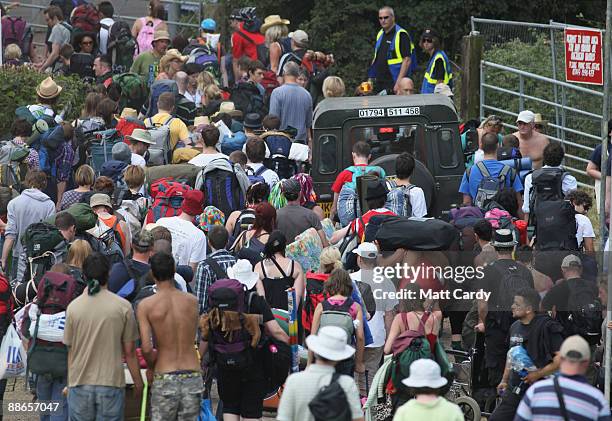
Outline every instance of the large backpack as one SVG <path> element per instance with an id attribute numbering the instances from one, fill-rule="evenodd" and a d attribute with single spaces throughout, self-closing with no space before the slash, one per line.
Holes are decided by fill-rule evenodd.
<path id="1" fill-rule="evenodd" d="M 37 305 L 42 314 L 55 314 L 66 310 L 71 301 L 77 297 L 79 289 L 77 281 L 73 276 L 54 272 L 47 272 L 40 281 L 37 288 L 37 294 L 36 299 Z"/>
<path id="2" fill-rule="evenodd" d="M 122 240 L 118 230 L 119 220 L 118 216 L 114 216 L 115 220 L 112 226 L 110 227 L 102 221 L 98 220 L 93 230 L 95 230 L 94 236 L 101 242 L 101 247 L 99 251 L 107 257 L 111 266 L 116 263 L 123 261 L 125 258 L 122 245 Z"/>
<path id="3" fill-rule="evenodd" d="M 535 227 L 536 239 L 535 248 L 542 251 L 577 250 L 579 249 L 576 236 L 577 230 L 577 225 L 575 217 L 576 212 L 574 207 L 569 201 L 562 200 L 558 201 L 540 201 L 536 203 L 535 212 L 535 219 L 537 223 Z"/>
<path id="4" fill-rule="evenodd" d="M 119 73 L 128 72 L 132 65 L 137 45 L 136 41 L 132 35 L 130 26 L 125 21 L 116 21 L 109 27 L 103 24 L 101 26 L 108 30 L 108 34 L 107 53 L 110 57 L 112 62 L 112 69 L 114 73 Z"/>
<path id="5" fill-rule="evenodd" d="M 492 176 L 484 162 L 480 161 L 475 165 L 481 173 L 482 177 L 477 190 L 476 196 L 474 199 L 474 205 L 482 209 L 486 206 L 486 204 L 492 200 L 499 191 L 505 187 L 507 178 L 510 177 L 511 185 L 513 184 L 516 176 L 515 170 L 508 166 L 504 165 L 497 177 Z M 469 179 L 471 168 L 466 171 L 467 178 Z"/>
<path id="6" fill-rule="evenodd" d="M 101 15 L 94 5 L 86 3 L 78 6 L 74 9 L 71 15 L 70 22 L 76 33 L 82 32 L 89 33 L 98 33 L 100 29 L 100 25 Z"/>
<path id="7" fill-rule="evenodd" d="M 398 186 L 390 190 L 387 196 L 387 203 L 385 207 L 395 212 L 399 216 L 412 217 L 412 207 L 410 195 L 410 191 L 416 186 L 410 184 L 406 186 Z M 397 206 L 389 207 L 388 205 L 393 202 L 397 203 Z"/>
<path id="8" fill-rule="evenodd" d="M 140 110 L 146 102 L 149 94 L 149 91 L 146 85 L 138 74 L 134 73 L 124 73 L 117 75 L 113 75 L 111 87 L 114 87 L 118 90 L 117 95 L 119 99 L 119 109 L 123 109 L 127 107 L 137 110 Z"/>
<path id="9" fill-rule="evenodd" d="M 221 81 L 221 73 L 218 52 L 213 48 L 207 45 L 198 45 L 190 51 L 186 64 L 197 64 L 202 70 L 200 71 L 208 71 L 217 81 Z"/>
<path id="10" fill-rule="evenodd" d="M 139 293 L 147 284 L 147 280 L 149 275 L 149 271 L 148 271 L 141 275 L 139 277 L 134 267 L 133 260 L 129 259 L 125 259 L 123 263 L 130 279 L 117 291 L 117 295 L 121 296 L 131 302 L 132 302 L 137 298 Z"/>
<path id="11" fill-rule="evenodd" d="M 268 169 L 267 167 L 262 165 L 259 169 L 255 171 L 249 166 L 246 167 L 245 171 L 247 174 L 247 176 L 251 185 L 258 183 L 264 183 L 266 182 L 264 176 L 263 178 L 263 173 Z"/>
<path id="12" fill-rule="evenodd" d="M 172 93 L 176 98 L 179 92 L 178 90 L 178 86 L 174 80 L 168 79 L 163 79 L 161 80 L 156 80 L 152 85 L 150 91 L 151 91 L 147 108 L 146 110 L 142 110 L 146 117 L 152 117 L 158 113 L 158 100 L 161 94 L 168 92 Z"/>
<path id="13" fill-rule="evenodd" d="M 233 211 L 245 208 L 245 196 L 237 177 L 235 168 L 232 162 L 223 158 L 219 158 L 212 161 L 202 171 L 202 190 L 204 194 L 204 207 L 209 206 L 215 206 L 226 215 L 230 215 Z M 212 162 L 222 159 L 226 160 L 229 167 L 226 169 L 219 168 L 209 169 Z"/>
<path id="14" fill-rule="evenodd" d="M 565 328 L 568 335 L 577 334 L 581 336 L 591 345 L 598 345 L 602 335 L 601 329 L 603 321 L 602 313 L 603 307 L 598 295 L 597 287 L 592 282 L 584 280 L 577 280 L 577 282 L 568 282 L 569 296 L 567 307 L 569 312 Z"/>
<path id="15" fill-rule="evenodd" d="M 232 236 L 235 240 L 239 236 L 241 232 L 250 230 L 255 222 L 255 212 L 252 208 L 248 208 L 241 211 L 237 219 L 236 219 Z"/>
<path id="16" fill-rule="evenodd" d="M 289 158 L 292 142 L 289 136 L 282 132 L 271 131 L 261 135 L 261 137 L 265 142 L 270 152 L 270 157 L 265 160 L 266 167 L 277 173 L 280 179 L 288 179 L 295 175 L 298 172 L 297 163 Z"/>
<path id="17" fill-rule="evenodd" d="M 181 208 L 184 196 L 189 191 L 193 189 L 186 184 L 165 178 L 156 181 L 151 186 L 151 195 L 153 199 L 153 203 L 146 215 L 146 224 L 155 222 L 161 218 L 176 216 L 181 213 Z"/>
<path id="18" fill-rule="evenodd" d="M 568 173 L 559 168 L 542 168 L 532 172 L 532 186 L 530 192 L 529 202 L 530 210 L 530 225 L 537 225 L 537 219 L 538 205 L 542 202 L 556 202 L 563 201 L 565 196 L 562 189 L 562 184 L 563 180 Z"/>
<path id="19" fill-rule="evenodd" d="M 149 155 L 148 166 L 158 166 L 170 164 L 172 161 L 173 148 L 171 146 L 170 125 L 175 117 L 169 116 L 165 122 L 161 124 L 157 124 L 153 123 L 152 118 L 146 119 L 144 124 L 150 129 L 148 129 L 155 144 L 150 145 L 149 150 Z"/>
<path id="20" fill-rule="evenodd" d="M 369 176 L 372 173 L 377 173 L 378 177 L 382 179 L 386 176 L 383 168 L 376 166 L 350 166 L 345 170 L 352 173 L 352 177 L 351 181 L 344 183 L 339 194 L 337 207 L 339 219 L 342 226 L 346 226 L 353 220 L 362 214 L 359 193 L 357 187 L 357 180 L 361 177 Z"/>
<path id="21" fill-rule="evenodd" d="M 250 82 L 240 82 L 232 89 L 230 99 L 235 105 L 235 109 L 242 111 L 244 116 L 250 113 L 257 113 L 263 118 L 269 112 L 265 104 L 265 98 L 254 84 Z"/>
<path id="22" fill-rule="evenodd" d="M 239 314 L 240 325 L 238 329 L 224 332 L 220 328 L 214 328 L 211 322 L 212 316 L 209 320 L 211 332 L 209 341 L 211 345 L 212 357 L 219 367 L 226 370 L 241 370 L 248 369 L 253 362 L 254 351 L 250 344 L 252 337 L 245 327 L 244 322 L 245 315 L 249 313 L 254 292 L 247 292 L 245 288 L 239 281 L 232 279 L 219 279 L 209 287 L 208 296 L 208 302 L 209 314 L 217 312 L 222 321 L 218 324 L 222 324 L 223 319 L 228 316 L 224 312 L 235 312 Z"/>
<path id="23" fill-rule="evenodd" d="M 313 317 L 314 319 L 314 312 L 318 304 L 323 302 L 326 298 L 324 292 L 324 283 L 329 278 L 329 274 L 308 272 L 306 275 L 306 293 L 304 303 L 302 310 L 302 325 L 307 332 L 311 332 Z"/>
<path id="24" fill-rule="evenodd" d="M 112 160 L 112 149 L 115 144 L 123 141 L 123 138 L 119 134 L 116 129 L 109 129 L 91 133 L 91 143 L 89 147 L 89 155 L 87 158 L 88 163 L 94 170 L 96 177 L 100 175 L 103 166 L 107 161 Z"/>
<path id="25" fill-rule="evenodd" d="M 496 262 L 491 264 L 497 271 L 501 279 L 498 289 L 498 299 L 496 305 L 494 306 L 489 305 L 489 311 L 510 311 L 516 293 L 523 288 L 530 288 L 532 287 L 524 276 L 523 277 L 519 268 L 520 263 L 515 263 L 506 269 L 499 268 Z"/>
<path id="26" fill-rule="evenodd" d="M 336 326 L 341 328 L 347 333 L 347 343 L 350 344 L 354 342 L 355 334 L 355 327 L 353 323 L 353 319 L 350 313 L 350 308 L 354 302 L 351 297 L 347 297 L 343 304 L 339 305 L 331 304 L 327 299 L 322 302 L 322 313 L 320 319 L 319 329 L 325 326 Z"/>
<path id="27" fill-rule="evenodd" d="M 10 187 L 20 192 L 23 190 L 25 177 L 28 170 L 27 164 L 24 161 L 29 154 L 29 147 L 15 144 L 11 139 L 5 142 L 0 142 L 0 186 Z"/>
<path id="28" fill-rule="evenodd" d="M 22 17 L 2 16 L 2 46 L 5 47 L 11 44 L 15 44 L 19 46 L 22 52 L 22 57 L 28 57 L 30 46 L 33 36 L 31 28 Z"/>
<path id="29" fill-rule="evenodd" d="M 134 130 L 138 128 L 139 129 L 147 129 L 143 121 L 133 117 L 121 117 L 117 123 L 116 129 L 124 138 L 127 136 L 131 136 Z"/>

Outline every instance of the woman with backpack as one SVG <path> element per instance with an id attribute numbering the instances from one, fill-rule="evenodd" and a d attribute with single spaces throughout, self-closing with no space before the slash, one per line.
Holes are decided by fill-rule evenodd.
<path id="1" fill-rule="evenodd" d="M 267 242 L 264 248 L 264 254 L 265 258 L 255 266 L 255 270 L 258 274 L 264 288 L 266 300 L 271 308 L 275 308 L 288 310 L 288 302 L 287 289 L 294 288 L 297 299 L 303 298 L 304 288 L 304 283 L 303 274 L 301 266 L 291 259 L 285 257 L 285 250 L 287 242 L 285 235 L 280 230 L 276 230 L 271 233 Z"/>
<path id="2" fill-rule="evenodd" d="M 234 211 L 230 214 L 225 225 L 226 228 L 230 234 L 231 241 L 235 240 L 242 232 L 249 229 L 253 226 L 255 219 L 255 207 L 261 203 L 266 202 L 269 194 L 269 186 L 264 182 L 258 182 L 248 187 L 246 194 L 246 209 Z"/>
<path id="3" fill-rule="evenodd" d="M 77 168 L 74 177 L 74 181 L 78 187 L 74 189 L 64 192 L 60 205 L 60 211 L 63 211 L 69 208 L 73 204 L 81 202 L 84 195 L 90 192 L 95 180 L 95 174 L 93 168 L 85 164 Z"/>
<path id="4" fill-rule="evenodd" d="M 279 15 L 272 15 L 266 17 L 259 31 L 265 35 L 265 42 L 262 46 L 258 47 L 258 58 L 265 66 L 276 74 L 278 70 L 280 59 L 283 54 L 291 50 L 290 39 L 288 38 L 290 21 L 286 19 L 282 19 Z"/>
<path id="5" fill-rule="evenodd" d="M 363 359 L 365 342 L 362 307 L 351 298 L 353 291 L 353 284 L 349 274 L 343 269 L 338 268 L 333 270 L 324 286 L 324 294 L 328 297 L 315 308 L 312 324 L 311 334 L 316 334 L 321 326 L 335 325 L 345 330 L 349 343 L 354 343 L 356 351 L 355 356 L 340 362 L 336 365 L 336 372 L 353 377 L 354 372 L 361 373 L 366 372 Z M 309 352 L 309 361 L 312 361 L 312 356 Z"/>
<path id="6" fill-rule="evenodd" d="M 149 4 L 148 13 L 147 17 L 142 17 L 136 20 L 132 28 L 132 35 L 137 42 L 137 47 L 134 52 L 134 57 L 145 52 L 153 49 L 152 44 L 155 30 L 162 30 L 167 31 L 168 29 L 167 25 L 164 21 L 166 18 L 166 11 L 162 3 L 157 0 L 151 0 Z"/>
<path id="7" fill-rule="evenodd" d="M 273 231 L 276 225 L 276 210 L 269 203 L 260 203 L 255 208 L 255 218 L 254 223 L 251 229 L 242 232 L 235 240 L 230 251 L 233 252 L 237 259 L 246 259 L 250 261 L 252 265 L 255 265 L 263 259 L 264 246 L 268 240 L 271 232 Z"/>
<path id="8" fill-rule="evenodd" d="M 313 185 L 313 181 L 311 176 L 305 173 L 299 173 L 292 177 L 299 182 L 301 189 L 301 194 L 300 198 L 301 202 L 301 206 L 311 210 L 322 220 L 325 218 L 323 210 L 316 202 L 316 195 L 314 191 Z"/>

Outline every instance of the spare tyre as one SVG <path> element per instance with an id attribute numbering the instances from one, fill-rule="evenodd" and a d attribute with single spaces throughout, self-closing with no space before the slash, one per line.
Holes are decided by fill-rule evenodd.
<path id="1" fill-rule="evenodd" d="M 428 214 L 430 214 L 434 200 L 435 186 L 435 180 L 425 165 L 420 161 L 415 159 L 415 168 L 412 176 L 410 177 L 411 183 L 419 187 L 423 190 L 425 198 L 427 204 Z M 388 177 L 395 177 L 396 173 L 395 163 L 399 154 L 390 154 L 378 158 L 372 161 L 369 165 L 376 165 L 382 167 Z"/>

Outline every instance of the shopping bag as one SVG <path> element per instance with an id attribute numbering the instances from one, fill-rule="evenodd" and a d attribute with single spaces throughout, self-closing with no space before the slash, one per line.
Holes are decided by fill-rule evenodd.
<path id="1" fill-rule="evenodd" d="M 26 370 L 26 354 L 21 341 L 12 323 L 10 324 L 5 334 L 0 347 L 0 378 L 5 379 L 23 376 Z"/>
<path id="2" fill-rule="evenodd" d="M 198 415 L 197 421 L 216 421 L 216 417 L 214 415 L 212 411 L 212 407 L 210 399 L 203 399 L 201 403 L 200 412 L 199 417 Z"/>

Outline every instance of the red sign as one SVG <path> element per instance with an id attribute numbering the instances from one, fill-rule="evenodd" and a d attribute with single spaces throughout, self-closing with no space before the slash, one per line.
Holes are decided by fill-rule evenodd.
<path id="1" fill-rule="evenodd" d="M 566 64 L 565 69 L 567 82 L 583 83 L 588 84 L 603 85 L 603 70 L 602 35 L 601 31 L 584 29 L 565 29 L 564 33 L 565 45 L 565 60 Z"/>

